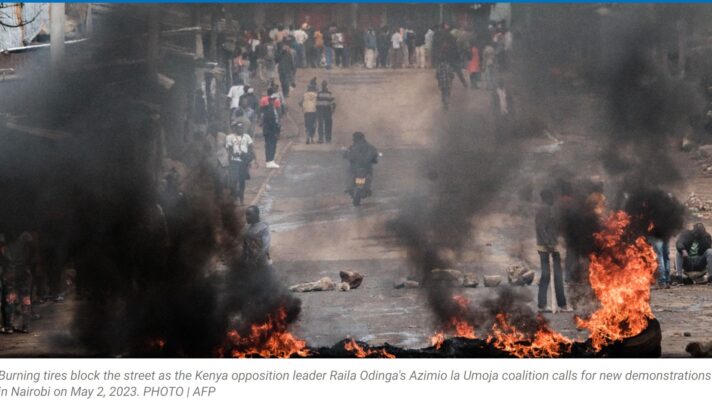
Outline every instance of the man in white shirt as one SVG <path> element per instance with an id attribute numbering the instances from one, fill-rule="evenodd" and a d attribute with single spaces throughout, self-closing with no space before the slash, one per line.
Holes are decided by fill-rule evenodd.
<path id="1" fill-rule="evenodd" d="M 229 158 L 229 187 L 231 191 L 240 204 L 244 204 L 244 193 L 246 180 L 249 179 L 249 165 L 254 160 L 253 143 L 253 139 L 244 131 L 244 126 L 240 121 L 233 125 L 234 133 L 227 135 L 225 144 Z"/>
<path id="2" fill-rule="evenodd" d="M 434 34 L 434 30 L 431 28 L 429 28 L 425 35 L 425 43 L 426 61 L 426 65 L 428 65 L 432 68 L 432 46 Z"/>
<path id="3" fill-rule="evenodd" d="M 295 49 L 297 53 L 297 68 L 304 68 L 306 59 L 305 54 L 305 49 L 304 45 L 309 36 L 302 28 L 300 28 L 295 31 L 294 30 Z"/>
<path id="4" fill-rule="evenodd" d="M 230 106 L 231 114 L 239 107 L 239 101 L 241 96 L 245 94 L 244 86 L 240 81 L 238 83 L 232 86 L 228 92 L 227 96 L 230 102 Z"/>
<path id="5" fill-rule="evenodd" d="M 402 60 L 403 54 L 402 50 L 403 38 L 401 34 L 401 28 L 395 30 L 391 37 L 391 41 L 392 45 L 391 48 L 392 56 L 391 54 L 392 66 L 394 68 L 401 68 L 402 64 Z"/>

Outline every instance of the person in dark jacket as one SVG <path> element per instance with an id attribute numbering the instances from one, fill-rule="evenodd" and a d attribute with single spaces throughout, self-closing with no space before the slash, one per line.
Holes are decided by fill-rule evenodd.
<path id="1" fill-rule="evenodd" d="M 276 152 L 277 142 L 281 131 L 280 114 L 278 107 L 275 103 L 278 98 L 277 93 L 272 93 L 269 97 L 269 103 L 262 110 L 262 120 L 263 134 L 265 141 L 265 167 L 269 169 L 276 169 L 281 167 L 274 161 Z"/>
<path id="2" fill-rule="evenodd" d="M 318 143 L 330 143 L 332 136 L 332 116 L 336 108 L 336 104 L 333 96 L 329 89 L 326 81 L 322 81 L 321 88 L 317 95 L 317 111 L 318 133 L 319 134 Z"/>
<path id="3" fill-rule="evenodd" d="M 676 260 L 676 271 L 678 275 L 692 275 L 701 276 L 705 271 L 707 275 L 706 280 L 708 283 L 712 282 L 712 238 L 702 223 L 696 223 L 691 230 L 688 230 L 679 235 L 676 244 L 677 255 Z"/>
<path id="4" fill-rule="evenodd" d="M 344 158 L 349 161 L 349 168 L 350 174 L 346 192 L 349 193 L 353 192 L 356 172 L 364 169 L 367 175 L 366 184 L 366 190 L 368 195 L 370 195 L 370 186 L 372 178 L 373 169 L 373 165 L 378 162 L 379 153 L 374 146 L 367 142 L 365 135 L 361 132 L 355 132 L 352 137 L 353 143 L 344 154 Z"/>
<path id="5" fill-rule="evenodd" d="M 454 78 L 454 73 L 452 69 L 451 65 L 445 62 L 441 62 L 438 67 L 436 71 L 436 76 L 438 87 L 441 92 L 441 96 L 442 106 L 444 110 L 447 110 L 449 106 L 449 99 L 451 91 L 452 86 L 452 82 Z"/>
<path id="6" fill-rule="evenodd" d="M 547 299 L 548 289 L 551 277 L 550 257 L 553 262 L 554 280 L 554 285 L 557 304 L 562 311 L 571 311 L 571 309 L 567 306 L 563 283 L 563 278 L 560 253 L 558 249 L 558 244 L 560 232 L 559 222 L 554 207 L 554 194 L 551 190 L 545 189 L 540 194 L 543 204 L 536 214 L 535 219 L 535 223 L 537 246 L 537 250 L 540 257 L 541 267 L 541 276 L 538 291 L 538 307 L 541 312 L 549 311 L 547 308 Z"/>
<path id="7" fill-rule="evenodd" d="M 378 34 L 376 38 L 377 42 L 377 48 L 378 52 L 377 57 L 377 68 L 388 68 L 388 57 L 390 45 L 390 35 L 387 27 L 383 27 Z"/>
<path id="8" fill-rule="evenodd" d="M 293 84 L 293 79 L 295 72 L 295 67 L 294 58 L 292 54 L 292 49 L 286 44 L 284 44 L 278 62 L 278 72 L 283 94 L 285 98 L 289 95 L 290 88 Z"/>
<path id="9" fill-rule="evenodd" d="M 457 43 L 455 37 L 451 34 L 449 25 L 445 22 L 440 29 L 433 35 L 432 54 L 432 59 L 433 65 L 438 65 L 443 62 L 447 62 L 451 67 L 464 87 L 469 87 L 462 72 L 460 54 L 457 47 Z"/>

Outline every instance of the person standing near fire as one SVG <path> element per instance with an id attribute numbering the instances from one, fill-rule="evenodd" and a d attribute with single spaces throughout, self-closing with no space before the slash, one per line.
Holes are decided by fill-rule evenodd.
<path id="1" fill-rule="evenodd" d="M 260 211 L 257 206 L 251 205 L 245 210 L 245 215 L 248 226 L 245 236 L 245 255 L 252 260 L 263 260 L 267 265 L 271 265 L 270 249 L 271 237 L 269 225 L 262 221 L 260 217 Z"/>
<path id="2" fill-rule="evenodd" d="M 680 234 L 676 241 L 676 273 L 679 277 L 684 275 L 696 282 L 712 283 L 712 237 L 706 230 L 704 224 L 700 223 L 696 223 L 691 230 L 687 230 Z"/>
<path id="3" fill-rule="evenodd" d="M 540 194 L 543 205 L 537 212 L 535 218 L 535 223 L 537 246 L 537 250 L 540 257 L 541 269 L 541 276 L 538 291 L 538 308 L 540 312 L 548 312 L 552 311 L 547 307 L 547 298 L 551 275 L 551 268 L 553 265 L 554 284 L 554 288 L 557 304 L 560 311 L 572 311 L 572 309 L 567 305 L 563 282 L 563 276 L 561 266 L 561 257 L 558 249 L 558 245 L 560 233 L 560 225 L 554 207 L 555 196 L 551 190 L 545 189 Z M 554 264 L 550 266 L 550 258 Z"/>

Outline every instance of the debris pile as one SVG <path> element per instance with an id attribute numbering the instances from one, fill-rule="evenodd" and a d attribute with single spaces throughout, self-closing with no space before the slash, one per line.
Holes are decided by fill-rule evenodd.
<path id="1" fill-rule="evenodd" d="M 305 282 L 293 285 L 289 287 L 289 291 L 302 293 L 305 292 L 333 291 L 333 290 L 346 291 L 358 288 L 362 284 L 364 277 L 363 275 L 357 272 L 349 270 L 344 271 L 340 271 L 341 282 L 337 283 L 328 277 L 324 277 L 316 281 L 310 282 Z"/>
<path id="2" fill-rule="evenodd" d="M 535 271 L 527 267 L 519 265 L 507 267 L 508 281 L 512 286 L 523 286 L 532 284 L 535 276 Z"/>
<path id="3" fill-rule="evenodd" d="M 703 199 L 695 193 L 691 193 L 686 200 L 684 204 L 690 212 L 692 216 L 699 218 L 712 218 L 712 200 L 707 200 Z"/>

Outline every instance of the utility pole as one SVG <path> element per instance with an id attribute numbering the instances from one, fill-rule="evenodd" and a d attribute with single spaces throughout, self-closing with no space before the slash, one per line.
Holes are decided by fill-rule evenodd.
<path id="1" fill-rule="evenodd" d="M 65 27 L 65 3 L 50 3 L 50 44 L 51 62 L 52 68 L 56 70 L 61 64 L 64 57 Z"/>
<path id="2" fill-rule="evenodd" d="M 91 37 L 93 33 L 93 20 L 92 7 L 92 3 L 88 3 L 87 5 L 86 24 L 86 36 Z"/>
<path id="3" fill-rule="evenodd" d="M 160 49 L 160 45 L 159 41 L 160 35 L 160 10 L 158 5 L 149 5 L 150 8 L 148 18 L 148 42 L 147 61 L 148 67 L 153 79 L 155 79 L 158 72 L 158 68 Z"/>
<path id="4" fill-rule="evenodd" d="M 209 57 L 211 61 L 216 62 L 218 61 L 218 14 L 219 10 L 216 8 L 212 8 L 210 15 L 210 40 Z"/>

